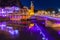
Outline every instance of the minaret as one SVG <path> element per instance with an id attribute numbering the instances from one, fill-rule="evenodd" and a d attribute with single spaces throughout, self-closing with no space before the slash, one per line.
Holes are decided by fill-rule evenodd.
<path id="1" fill-rule="evenodd" d="M 29 13 L 30 16 L 34 15 L 34 5 L 32 1 L 31 2 Z"/>
<path id="2" fill-rule="evenodd" d="M 34 5 L 32 0 L 31 2 L 31 6 L 30 7 L 33 12 L 34 10 Z"/>

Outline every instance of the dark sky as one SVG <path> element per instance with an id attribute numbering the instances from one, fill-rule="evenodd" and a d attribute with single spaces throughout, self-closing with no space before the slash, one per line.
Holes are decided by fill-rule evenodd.
<path id="1" fill-rule="evenodd" d="M 57 9 L 60 8 L 60 0 L 33 0 L 34 1 L 35 9 L 42 9 L 53 8 Z M 21 2 L 24 6 L 28 6 L 29 7 L 30 6 L 30 2 L 31 0 L 20 0 Z"/>

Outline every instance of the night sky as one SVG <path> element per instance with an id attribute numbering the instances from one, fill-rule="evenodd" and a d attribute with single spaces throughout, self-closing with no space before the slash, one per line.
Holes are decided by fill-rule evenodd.
<path id="1" fill-rule="evenodd" d="M 60 8 L 60 0 L 33 0 L 34 1 L 35 9 L 37 10 L 38 9 L 42 9 L 53 8 L 57 9 Z M 30 6 L 30 2 L 31 0 L 20 0 L 22 4 L 23 5 L 29 7 Z"/>

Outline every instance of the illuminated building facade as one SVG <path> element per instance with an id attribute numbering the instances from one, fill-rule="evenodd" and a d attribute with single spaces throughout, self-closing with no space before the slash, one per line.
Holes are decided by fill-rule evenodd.
<path id="1" fill-rule="evenodd" d="M 23 8 L 19 9 L 19 12 L 15 13 L 15 12 L 9 16 L 12 16 L 10 19 L 13 20 L 18 20 L 23 19 L 27 19 L 34 15 L 34 6 L 32 0 L 31 2 L 31 6 L 29 10 L 25 5 Z M 13 15 L 14 15 L 15 16 L 13 16 Z"/>
<path id="2" fill-rule="evenodd" d="M 31 5 L 29 10 L 27 11 L 29 11 L 29 15 L 34 15 L 34 5 L 32 1 L 31 0 Z"/>

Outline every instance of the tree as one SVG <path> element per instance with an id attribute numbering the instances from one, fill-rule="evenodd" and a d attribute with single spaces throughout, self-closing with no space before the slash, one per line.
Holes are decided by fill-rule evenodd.
<path id="1" fill-rule="evenodd" d="M 22 7 L 22 5 L 20 1 L 21 0 L 0 0 L 0 7 L 12 6 L 15 6 Z"/>

